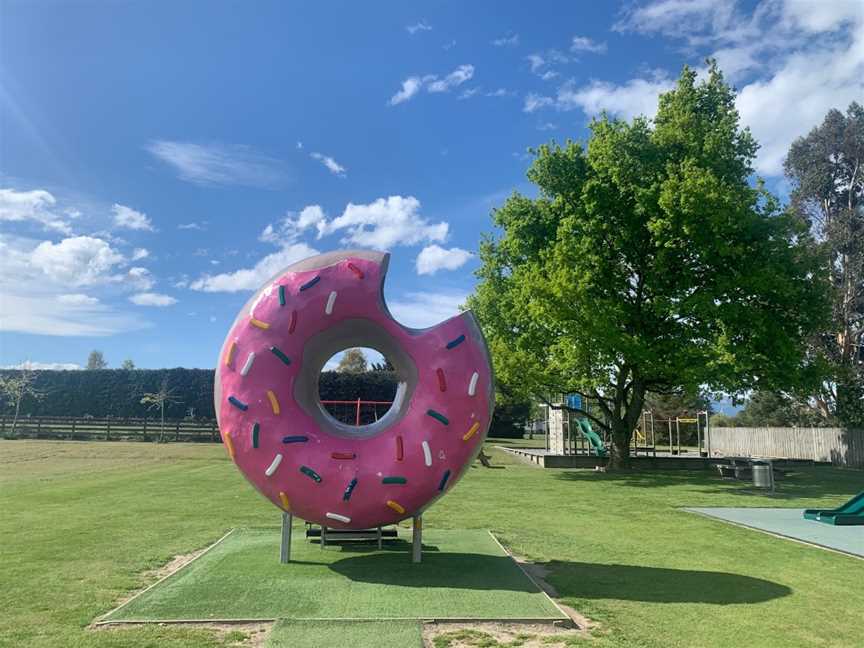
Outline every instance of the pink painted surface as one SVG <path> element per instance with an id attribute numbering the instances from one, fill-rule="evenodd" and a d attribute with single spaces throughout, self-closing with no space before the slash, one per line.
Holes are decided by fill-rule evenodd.
<path id="1" fill-rule="evenodd" d="M 478 452 L 487 433 L 492 410 L 492 374 L 485 345 L 471 313 L 463 313 L 430 328 L 418 331 L 401 326 L 385 311 L 380 296 L 384 277 L 380 263 L 350 256 L 329 266 L 301 272 L 288 272 L 276 278 L 254 306 L 254 318 L 270 325 L 265 331 L 251 324 L 248 310 L 237 319 L 220 353 L 217 377 L 217 414 L 222 435 L 230 434 L 235 463 L 249 482 L 275 505 L 284 509 L 279 492 L 286 494 L 291 512 L 304 520 L 336 528 L 366 528 L 390 524 L 419 513 L 455 484 Z M 417 369 L 418 381 L 404 416 L 372 438 L 347 438 L 331 433 L 300 408 L 294 398 L 294 385 L 299 371 L 317 371 L 320 367 L 302 366 L 304 343 L 312 336 L 347 319 L 368 319 L 382 327 L 404 348 Z M 282 411 L 273 413 L 266 390 L 276 393 Z M 240 372 L 250 352 L 256 353 L 253 366 L 245 377 Z M 271 477 L 264 475 L 278 453 L 284 457 Z M 292 360 L 288 366 L 269 350 L 274 345 Z M 338 291 L 331 315 L 324 313 L 331 291 Z M 383 477 L 405 477 L 407 484 L 382 484 Z M 305 465 L 322 477 L 318 483 L 299 470 Z M 283 443 L 284 436 L 307 436 L 306 443 Z M 426 413 L 430 408 L 450 420 L 446 426 Z M 249 406 L 244 412 L 227 401 L 231 395 Z M 431 466 L 426 466 L 422 442 L 427 441 L 431 451 Z M 472 373 L 479 373 L 474 397 L 468 394 Z M 352 479 L 358 480 L 348 502 L 342 496 Z M 259 424 L 259 448 L 253 448 L 253 424 Z M 354 453 L 355 460 L 334 459 L 331 453 Z M 328 512 L 351 518 L 348 524 L 326 517 Z M 388 507 L 388 501 L 395 501 L 406 510 L 401 514 Z M 397 459 L 397 436 L 402 436 L 403 459 Z M 231 342 L 236 342 L 231 363 L 224 364 Z M 476 421 L 480 427 L 467 441 L 462 439 Z M 449 350 L 446 345 L 463 334 L 466 340 Z M 278 285 L 284 286 L 286 305 L 280 306 Z M 438 489 L 447 470 L 451 472 L 443 492 Z M 438 370 L 445 376 L 446 391 L 441 392 Z M 319 276 L 316 284 L 300 292 L 300 287 Z M 293 312 L 297 312 L 293 332 L 289 332 Z M 362 278 L 348 266 L 349 262 L 362 272 Z"/>

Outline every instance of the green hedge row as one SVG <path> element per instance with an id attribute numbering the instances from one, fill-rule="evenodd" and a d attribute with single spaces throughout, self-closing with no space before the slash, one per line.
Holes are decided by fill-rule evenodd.
<path id="1" fill-rule="evenodd" d="M 41 394 L 40 399 L 26 398 L 21 407 L 21 415 L 46 416 L 140 417 L 156 415 L 140 402 L 144 393 L 158 392 L 164 381 L 174 392 L 173 397 L 177 402 L 166 406 L 165 418 L 178 419 L 191 415 L 197 418 L 211 418 L 215 416 L 213 404 L 214 370 L 177 368 L 158 370 L 124 370 L 120 369 L 36 372 L 34 385 Z M 388 401 L 393 399 L 396 389 L 396 378 L 393 372 L 371 372 L 363 374 L 323 372 L 320 381 L 320 391 L 322 400 L 348 400 L 355 399 Z M 18 373 L 13 370 L 2 370 L 0 377 Z M 5 412 L 9 412 L 10 402 L 2 404 Z"/>

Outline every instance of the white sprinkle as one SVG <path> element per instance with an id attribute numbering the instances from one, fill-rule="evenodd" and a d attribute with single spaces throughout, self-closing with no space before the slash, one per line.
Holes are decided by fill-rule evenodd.
<path id="1" fill-rule="evenodd" d="M 349 517 L 335 513 L 327 512 L 326 515 L 327 518 L 339 521 L 345 523 L 350 523 L 351 519 Z"/>
<path id="2" fill-rule="evenodd" d="M 422 446 L 424 454 L 424 460 L 427 467 L 432 465 L 432 458 L 431 451 L 429 445 L 427 441 L 423 441 Z"/>
<path id="3" fill-rule="evenodd" d="M 325 308 L 325 313 L 329 316 L 332 312 L 333 308 L 337 295 L 337 291 L 331 291 L 328 298 Z"/>
<path id="4" fill-rule="evenodd" d="M 246 360 L 240 372 L 242 376 L 246 376 L 250 370 L 253 364 L 255 357 L 255 353 L 251 351 L 248 355 Z"/>
<path id="5" fill-rule="evenodd" d="M 478 372 L 474 372 L 471 377 L 468 389 L 468 394 L 471 396 L 475 396 L 476 388 L 479 376 Z"/>
<path id="6" fill-rule="evenodd" d="M 273 460 L 270 466 L 266 469 L 265 474 L 268 477 L 272 476 L 275 472 L 279 466 L 282 460 L 282 454 L 277 454 Z"/>

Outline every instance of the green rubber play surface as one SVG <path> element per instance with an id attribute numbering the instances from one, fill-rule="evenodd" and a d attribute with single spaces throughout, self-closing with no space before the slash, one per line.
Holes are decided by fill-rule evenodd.
<path id="1" fill-rule="evenodd" d="M 804 519 L 802 509 L 780 508 L 687 508 L 686 510 L 729 522 L 811 544 L 864 558 L 864 526 L 835 526 Z"/>
<path id="2" fill-rule="evenodd" d="M 422 564 L 411 564 L 409 539 L 407 535 L 379 550 L 373 546 L 326 546 L 308 542 L 301 531 L 294 530 L 291 564 L 279 564 L 279 529 L 237 529 L 210 550 L 179 571 L 105 617 L 103 621 L 121 621 L 265 619 L 448 619 L 562 618 L 561 613 L 508 556 L 486 530 L 424 530 L 424 551 Z"/>

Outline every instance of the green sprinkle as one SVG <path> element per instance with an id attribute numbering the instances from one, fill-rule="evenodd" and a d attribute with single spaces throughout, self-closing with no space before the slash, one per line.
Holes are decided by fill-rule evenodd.
<path id="1" fill-rule="evenodd" d="M 286 355 L 279 349 L 275 346 L 271 346 L 270 351 L 281 360 L 284 364 L 288 365 L 292 364 L 290 358 Z"/>
<path id="2" fill-rule="evenodd" d="M 258 422 L 255 422 L 252 429 L 252 438 L 253 448 L 259 448 L 259 435 L 260 427 Z"/>
<path id="3" fill-rule="evenodd" d="M 382 478 L 382 484 L 406 484 L 408 480 L 404 477 L 398 476 L 390 476 Z"/>
<path id="4" fill-rule="evenodd" d="M 285 288 L 283 285 L 279 285 L 278 291 L 279 295 L 279 300 L 280 306 L 285 306 L 286 302 L 285 292 Z"/>
<path id="5" fill-rule="evenodd" d="M 444 425 L 449 425 L 449 420 L 442 414 L 434 410 L 430 409 L 426 412 L 430 417 L 434 418 Z"/>

